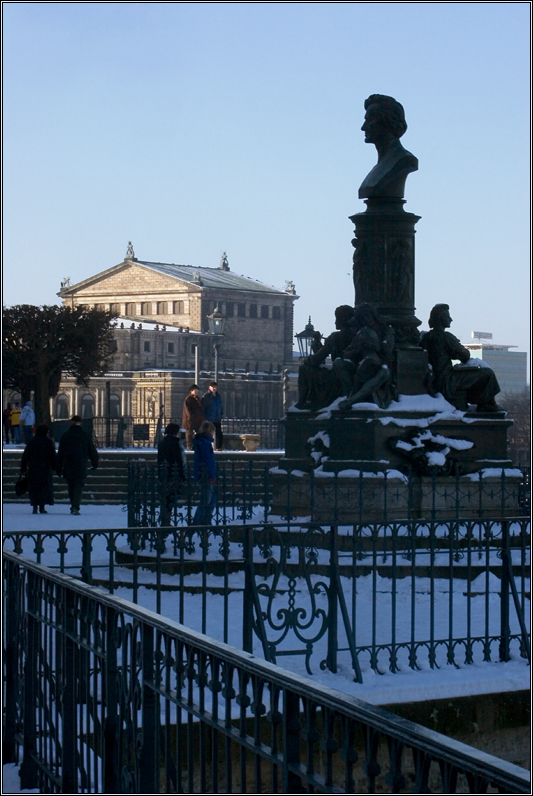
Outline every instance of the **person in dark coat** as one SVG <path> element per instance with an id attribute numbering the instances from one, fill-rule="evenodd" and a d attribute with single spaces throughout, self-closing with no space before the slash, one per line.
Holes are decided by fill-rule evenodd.
<path id="1" fill-rule="evenodd" d="M 96 469 L 98 465 L 98 453 L 89 435 L 81 428 L 82 418 L 76 414 L 72 419 L 72 425 L 63 435 L 60 439 L 57 462 L 57 474 L 64 477 L 67 482 L 69 498 L 71 505 L 70 513 L 79 516 L 82 491 L 87 475 L 87 462 L 89 458 L 92 464 L 92 469 Z"/>
<path id="2" fill-rule="evenodd" d="M 215 430 L 214 424 L 205 420 L 200 427 L 193 441 L 194 455 L 194 477 L 200 488 L 200 502 L 193 519 L 193 525 L 210 525 L 213 512 L 217 502 L 216 471 L 216 465 L 213 445 Z"/>
<path id="3" fill-rule="evenodd" d="M 37 514 L 39 509 L 41 514 L 47 513 L 45 505 L 54 505 L 53 484 L 53 474 L 56 468 L 56 452 L 54 443 L 48 436 L 49 428 L 45 423 L 37 426 L 35 436 L 30 439 L 23 452 L 21 462 L 21 475 L 27 475 L 30 504 L 33 508 L 33 514 Z"/>
<path id="4" fill-rule="evenodd" d="M 189 393 L 185 400 L 183 405 L 182 426 L 185 430 L 186 442 L 188 450 L 193 450 L 192 440 L 193 441 L 194 433 L 200 429 L 199 428 L 204 420 L 204 413 L 202 403 L 198 396 L 199 392 L 198 385 L 194 384 L 189 388 Z"/>
<path id="5" fill-rule="evenodd" d="M 11 409 L 12 411 L 11 403 L 7 403 L 6 407 L 3 411 L 2 417 L 6 444 L 10 444 L 10 438 L 13 442 L 14 440 L 12 433 L 11 418 Z"/>
<path id="6" fill-rule="evenodd" d="M 157 457 L 159 478 L 161 490 L 161 507 L 160 522 L 161 526 L 169 525 L 172 511 L 181 492 L 185 478 L 185 471 L 183 453 L 179 437 L 180 427 L 175 423 L 169 423 L 165 430 L 165 435 L 159 444 Z"/>
<path id="7" fill-rule="evenodd" d="M 214 424 L 215 428 L 215 449 L 219 451 L 223 450 L 223 435 L 221 421 L 223 410 L 222 401 L 218 389 L 217 382 L 213 381 L 208 386 L 208 392 L 205 393 L 201 400 L 204 412 L 204 418 Z"/>

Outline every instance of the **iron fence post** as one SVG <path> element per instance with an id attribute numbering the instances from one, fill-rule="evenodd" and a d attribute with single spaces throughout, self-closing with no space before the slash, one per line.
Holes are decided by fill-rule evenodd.
<path id="1" fill-rule="evenodd" d="M 65 793 L 77 793 L 78 785 L 76 773 L 77 733 L 76 711 L 77 681 L 76 672 L 77 652 L 75 638 L 77 634 L 75 611 L 77 596 L 75 592 L 66 588 L 61 590 L 65 607 L 63 615 L 64 619 L 65 637 L 64 646 L 65 654 L 64 677 L 64 686 L 61 699 L 62 725 L 62 790 Z"/>
<path id="2" fill-rule="evenodd" d="M 8 579 L 5 606 L 6 633 L 5 666 L 5 725 L 3 735 L 3 762 L 8 763 L 17 762 L 17 746 L 15 741 L 17 718 L 16 698 L 20 691 L 20 685 L 18 681 L 18 657 L 19 647 L 22 641 L 20 634 L 22 627 L 19 615 L 19 601 L 20 567 L 12 562 L 4 561 L 4 570 Z"/>
<path id="3" fill-rule="evenodd" d="M 158 760 L 156 738 L 156 724 L 159 720 L 158 711 L 158 701 L 154 688 L 155 663 L 154 658 L 154 628 L 143 622 L 141 631 L 142 635 L 142 743 L 140 757 L 140 774 L 139 779 L 140 793 L 155 793 L 159 792 Z"/>
<path id="4" fill-rule="evenodd" d="M 287 689 L 283 689 L 283 710 L 282 717 L 283 739 L 282 793 L 305 793 L 301 779 L 291 768 L 298 768 L 300 763 L 300 739 L 299 696 Z"/>
<path id="5" fill-rule="evenodd" d="M 105 683 L 105 709 L 103 762 L 104 772 L 104 788 L 106 793 L 120 793 L 120 787 L 121 751 L 118 740 L 118 704 L 117 681 L 118 674 L 117 661 L 117 645 L 116 610 L 109 607 L 106 610 L 106 654 L 105 663 L 106 667 L 104 685 Z"/>
<path id="6" fill-rule="evenodd" d="M 500 636 L 499 653 L 500 661 L 510 661 L 510 636 L 509 613 L 510 570 L 509 562 L 509 525 L 508 521 L 502 520 L 501 525 L 501 550 L 502 568 L 500 602 Z"/>
<path id="7" fill-rule="evenodd" d="M 82 556 L 81 579 L 84 582 L 90 584 L 92 580 L 91 554 L 92 548 L 91 538 L 89 533 L 83 533 L 82 540 Z"/>
<path id="8" fill-rule="evenodd" d="M 338 629 L 338 580 L 337 575 L 338 559 L 338 529 L 336 525 L 332 525 L 330 532 L 330 580 L 328 594 L 328 631 L 327 654 L 326 662 L 329 670 L 333 673 L 337 672 Z"/>
<path id="9" fill-rule="evenodd" d="M 253 653 L 253 590 L 254 586 L 252 573 L 253 551 L 253 529 L 249 527 L 243 528 L 243 553 L 245 572 L 245 582 L 243 596 L 243 650 L 247 652 Z"/>
<path id="10" fill-rule="evenodd" d="M 25 643 L 23 721 L 22 722 L 24 738 L 23 745 L 23 758 L 20 770 L 21 789 L 30 789 L 38 787 L 38 774 L 33 758 L 36 754 L 36 690 L 38 674 L 37 649 L 38 620 L 32 614 L 38 606 L 38 598 L 36 594 L 38 578 L 34 573 L 27 572 L 27 609 Z"/>

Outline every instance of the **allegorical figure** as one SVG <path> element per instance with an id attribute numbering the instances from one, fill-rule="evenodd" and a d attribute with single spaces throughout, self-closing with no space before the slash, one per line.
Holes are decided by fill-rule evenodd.
<path id="1" fill-rule="evenodd" d="M 332 361 L 342 356 L 345 349 L 351 342 L 353 333 L 350 323 L 354 315 L 354 308 L 348 305 L 341 305 L 335 309 L 335 326 L 337 330 L 326 338 L 323 345 L 319 346 L 320 334 L 316 332 L 313 342 L 313 352 L 299 368 L 298 381 L 298 401 L 295 408 L 315 410 L 328 405 L 340 395 L 340 385 L 334 371 L 324 364 L 329 355 Z"/>
<path id="2" fill-rule="evenodd" d="M 349 409 L 353 404 L 364 400 L 359 393 L 364 383 L 369 382 L 368 396 L 372 392 L 374 396 L 365 400 L 374 400 L 382 408 L 388 405 L 394 396 L 394 388 L 392 384 L 392 363 L 395 340 L 394 329 L 382 319 L 374 306 L 365 302 L 355 306 L 353 317 L 349 324 L 352 329 L 352 341 L 345 349 L 342 356 L 333 361 L 333 369 L 342 385 L 342 393 L 347 395 L 347 399 L 339 405 L 341 409 Z M 376 383 L 369 381 L 378 375 Z M 365 365 L 360 367 L 365 359 Z M 378 374 L 380 367 L 382 371 Z"/>
<path id="3" fill-rule="evenodd" d="M 407 175 L 418 169 L 418 159 L 401 145 L 400 139 L 407 129 L 403 106 L 393 98 L 385 95 L 373 94 L 365 101 L 364 106 L 366 111 L 364 124 L 361 129 L 365 134 L 365 142 L 374 144 L 377 150 L 378 162 L 366 177 L 359 189 L 359 198 L 387 197 L 396 198 L 403 198 Z"/>
<path id="4" fill-rule="evenodd" d="M 470 353 L 452 333 L 445 331 L 452 323 L 448 304 L 436 304 L 431 311 L 428 323 L 431 331 L 421 334 L 421 346 L 428 352 L 428 359 L 433 371 L 433 386 L 448 401 L 458 409 L 464 411 L 468 410 L 468 404 L 477 404 L 477 412 L 497 412 L 499 409 L 493 397 L 501 391 L 495 373 L 488 367 L 453 365 L 451 360 L 458 360 L 463 364 L 469 361 Z"/>
<path id="5" fill-rule="evenodd" d="M 367 401 L 375 403 L 382 408 L 386 407 L 391 400 L 389 387 L 391 376 L 388 366 L 384 363 L 379 355 L 381 346 L 379 338 L 375 331 L 368 327 L 362 327 L 355 336 L 360 356 L 360 360 L 355 369 L 347 398 L 339 403 L 340 410 L 348 410 L 355 404 Z"/>

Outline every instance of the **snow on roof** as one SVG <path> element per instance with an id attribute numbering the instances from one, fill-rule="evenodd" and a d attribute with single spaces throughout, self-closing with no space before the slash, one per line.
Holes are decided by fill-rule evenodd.
<path id="1" fill-rule="evenodd" d="M 283 291 L 258 281 L 242 275 L 240 276 L 230 271 L 226 271 L 219 268 L 212 268 L 188 265 L 183 265 L 163 263 L 156 263 L 148 261 L 134 260 L 138 264 L 144 266 L 168 276 L 200 286 L 212 288 L 272 293 L 280 295 L 290 295 Z"/>

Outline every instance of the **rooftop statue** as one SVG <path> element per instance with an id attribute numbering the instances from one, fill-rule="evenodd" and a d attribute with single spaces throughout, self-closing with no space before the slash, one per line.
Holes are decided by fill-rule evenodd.
<path id="1" fill-rule="evenodd" d="M 428 351 L 429 362 L 433 370 L 434 387 L 452 404 L 457 408 L 464 411 L 468 410 L 468 404 L 476 404 L 478 412 L 496 412 L 500 410 L 493 397 L 501 391 L 495 374 L 488 366 L 482 367 L 480 363 L 476 365 L 470 363 L 470 353 L 453 334 L 445 331 L 452 323 L 448 304 L 436 304 L 431 311 L 428 323 L 431 330 L 421 335 L 421 346 Z M 459 360 L 462 364 L 454 366 L 451 360 Z"/>
<path id="2" fill-rule="evenodd" d="M 407 130 L 403 106 L 393 98 L 385 95 L 373 94 L 364 103 L 366 113 L 362 130 L 365 134 L 365 142 L 375 144 L 378 155 L 378 162 L 366 177 L 359 189 L 359 199 L 376 197 L 403 198 L 406 178 L 409 173 L 418 170 L 418 159 L 402 146 L 399 139 Z"/>

